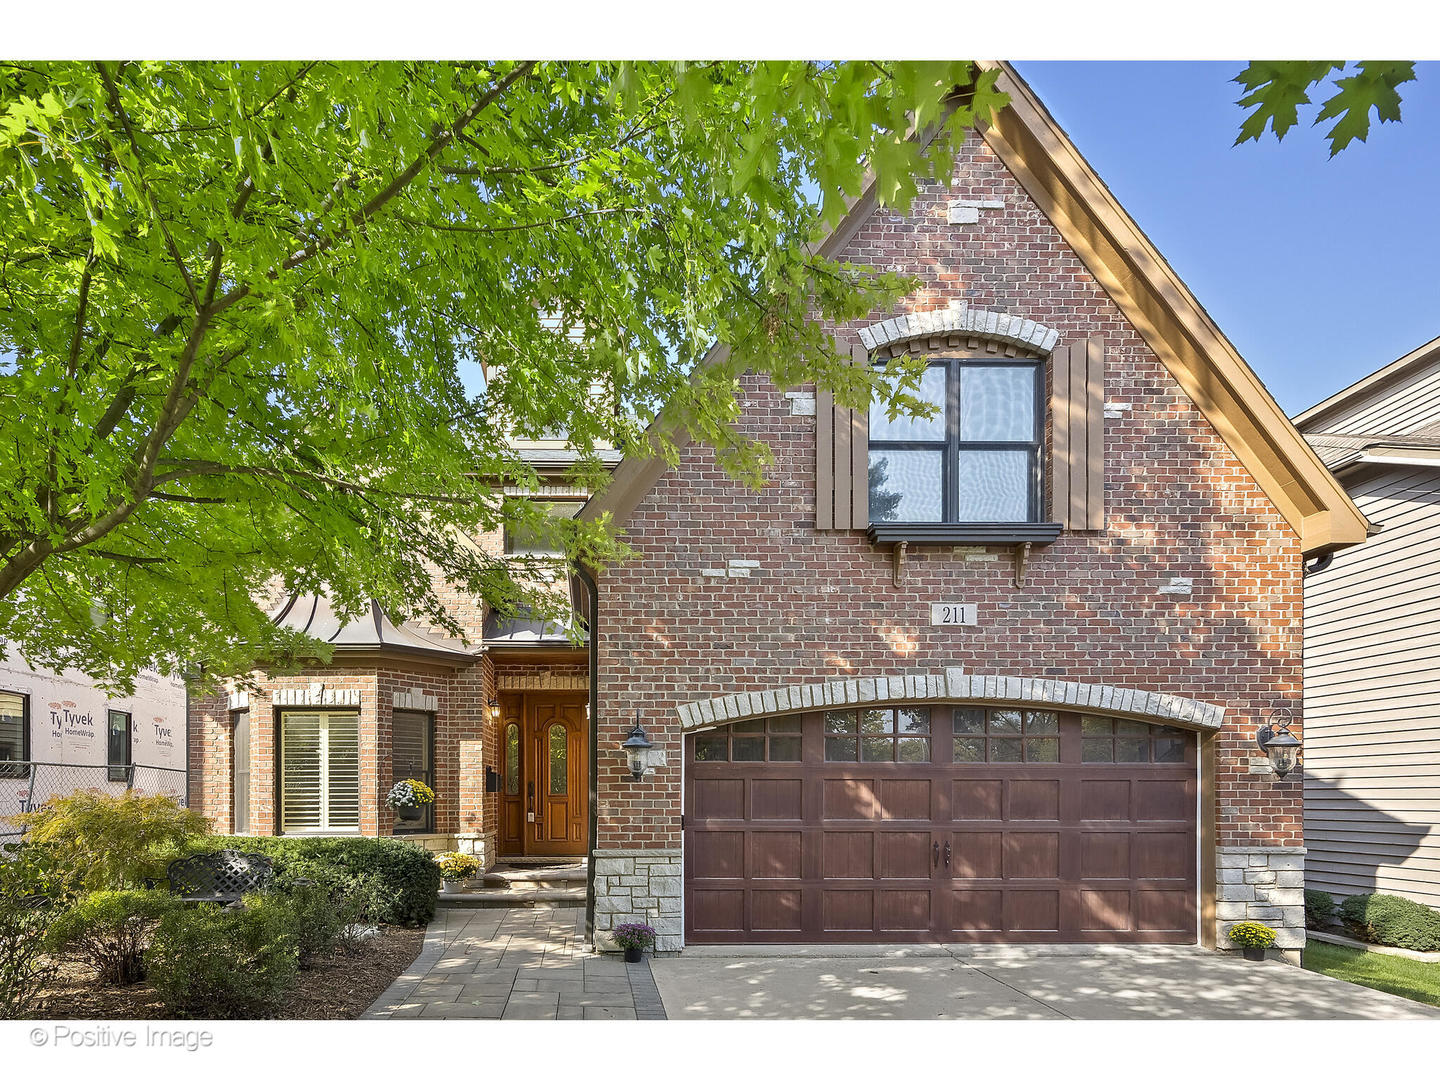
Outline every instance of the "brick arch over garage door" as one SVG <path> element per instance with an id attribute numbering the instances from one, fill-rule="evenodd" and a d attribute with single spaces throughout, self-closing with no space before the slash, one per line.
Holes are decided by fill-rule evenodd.
<path id="1" fill-rule="evenodd" d="M 1054 681 L 966 676 L 954 671 L 938 676 L 847 680 L 716 699 L 688 706 L 685 745 L 685 932 L 687 943 L 767 943 L 961 941 L 1196 942 L 1198 732 L 1218 727 L 1223 709 L 1189 699 Z"/>
<path id="2" fill-rule="evenodd" d="M 736 693 L 684 704 L 677 708 L 682 729 L 689 731 L 751 717 L 819 709 L 854 707 L 876 702 L 966 701 L 1054 708 L 1132 717 L 1150 722 L 1171 723 L 1198 730 L 1220 730 L 1226 710 L 1223 706 L 1177 695 L 1149 692 L 1099 684 L 1028 678 L 967 675 L 960 668 L 950 668 L 937 675 L 914 674 L 785 685 L 770 690 Z"/>

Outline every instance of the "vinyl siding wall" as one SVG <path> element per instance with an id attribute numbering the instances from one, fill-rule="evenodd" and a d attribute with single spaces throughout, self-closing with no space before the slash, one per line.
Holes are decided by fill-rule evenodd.
<path id="1" fill-rule="evenodd" d="M 1409 435 L 1440 420 L 1440 365 L 1427 365 L 1407 377 L 1400 385 L 1363 399 L 1319 427 L 1306 429 L 1307 433 L 1366 434 Z"/>
<path id="2" fill-rule="evenodd" d="M 1394 893 L 1440 907 L 1440 470 L 1390 468 L 1356 477 L 1348 489 L 1363 513 L 1384 530 L 1364 545 L 1337 553 L 1329 569 L 1307 578 L 1305 588 L 1305 818 L 1307 887 L 1345 894 L 1374 891 Z M 1385 422 L 1392 431 L 1397 417 L 1390 415 Z"/>

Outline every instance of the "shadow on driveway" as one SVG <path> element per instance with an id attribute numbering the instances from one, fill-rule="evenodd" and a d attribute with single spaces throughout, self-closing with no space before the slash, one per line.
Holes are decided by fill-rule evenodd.
<path id="1" fill-rule="evenodd" d="M 670 1019 L 1226 1019 L 1440 1019 L 1440 1010 L 1275 961 L 1259 963 L 1190 946 L 951 946 L 872 951 L 802 947 L 777 956 L 774 951 L 692 947 L 680 956 L 655 958 L 651 969 Z"/>

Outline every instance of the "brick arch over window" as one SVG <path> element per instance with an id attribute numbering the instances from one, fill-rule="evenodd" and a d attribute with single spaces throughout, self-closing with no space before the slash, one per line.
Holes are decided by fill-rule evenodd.
<path id="1" fill-rule="evenodd" d="M 1223 722 L 1226 707 L 1190 698 L 1097 684 L 1029 678 L 967 675 L 959 668 L 951 668 L 938 675 L 912 675 L 850 679 L 779 687 L 771 690 L 732 694 L 680 705 L 677 709 L 682 730 L 691 731 L 750 717 L 881 702 L 922 701 L 968 701 L 1001 704 L 1040 704 L 1185 726 L 1200 730 L 1218 730 Z"/>
<path id="2" fill-rule="evenodd" d="M 912 341 L 928 343 L 933 339 L 941 339 L 941 347 L 952 344 L 947 339 L 954 338 L 963 339 L 953 344 L 962 345 L 970 339 L 995 342 L 1041 355 L 1049 355 L 1059 338 L 1059 331 L 1020 316 L 974 307 L 961 300 L 948 308 L 906 315 L 878 322 L 859 330 L 859 338 L 869 353 Z"/>

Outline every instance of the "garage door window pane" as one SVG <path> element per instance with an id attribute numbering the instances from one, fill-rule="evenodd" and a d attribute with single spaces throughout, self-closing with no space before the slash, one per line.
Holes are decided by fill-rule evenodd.
<path id="1" fill-rule="evenodd" d="M 1115 743 L 1115 760 L 1119 762 L 1144 762 L 1149 760 L 1148 749 L 1148 739 L 1116 738 Z"/>
<path id="2" fill-rule="evenodd" d="M 802 738 L 797 736 L 772 737 L 769 741 L 769 760 L 773 762 L 792 762 L 802 760 Z"/>
<path id="3" fill-rule="evenodd" d="M 851 711 L 842 712 L 826 712 L 825 717 L 825 729 L 827 733 L 854 733 L 857 729 L 857 715 Z"/>
<path id="4" fill-rule="evenodd" d="M 732 761 L 764 761 L 765 738 L 761 737 L 737 737 L 732 739 L 731 747 Z"/>
<path id="5" fill-rule="evenodd" d="M 1092 763 L 1105 763 L 1114 762 L 1112 739 L 1108 738 L 1082 738 L 1082 761 Z"/>
<path id="6" fill-rule="evenodd" d="M 894 729 L 894 714 L 892 710 L 869 709 L 864 710 L 859 714 L 860 730 L 863 734 L 874 735 L 891 733 Z"/>
<path id="7" fill-rule="evenodd" d="M 953 760 L 957 762 L 983 762 L 985 758 L 985 740 L 981 738 L 956 738 L 953 745 Z"/>
<path id="8" fill-rule="evenodd" d="M 1107 718 L 1091 717 L 1083 717 L 1082 722 L 1082 736 L 1104 736 L 1109 737 L 1113 732 L 1113 722 Z"/>
<path id="9" fill-rule="evenodd" d="M 695 739 L 695 761 L 724 761 L 728 759 L 728 739 L 723 736 L 700 736 Z"/>
<path id="10" fill-rule="evenodd" d="M 1158 738 L 1153 742 L 1154 761 L 1158 763 L 1183 763 L 1185 759 L 1185 743 L 1183 739 L 1173 738 Z"/>
<path id="11" fill-rule="evenodd" d="M 1044 734 L 1049 735 L 1059 734 L 1058 716 L 1055 712 L 1031 712 L 1026 714 L 1025 725 L 1025 734 L 1030 735 Z"/>
<path id="12" fill-rule="evenodd" d="M 1059 740 L 1055 738 L 1028 738 L 1023 741 L 1026 762 L 1054 763 L 1059 761 Z"/>
<path id="13" fill-rule="evenodd" d="M 857 743 L 856 738 L 840 738 L 830 737 L 825 740 L 825 753 L 827 761 L 856 761 Z"/>
<path id="14" fill-rule="evenodd" d="M 928 709 L 901 709 L 897 711 L 898 723 L 898 730 L 903 734 L 928 734 L 930 730 L 930 713 Z"/>
<path id="15" fill-rule="evenodd" d="M 990 712 L 988 729 L 991 735 L 1019 735 L 1021 731 L 1021 713 L 1017 711 L 1000 710 Z"/>
<path id="16" fill-rule="evenodd" d="M 930 742 L 928 738 L 908 737 L 901 737 L 897 742 L 897 760 L 905 762 L 928 762 L 930 758 Z"/>
<path id="17" fill-rule="evenodd" d="M 893 741 L 887 738 L 862 738 L 861 743 L 861 754 L 862 760 L 872 762 L 893 760 Z"/>
<path id="18" fill-rule="evenodd" d="M 984 709 L 968 708 L 957 708 L 954 713 L 953 729 L 956 734 L 976 733 L 983 732 L 985 723 Z"/>
<path id="19" fill-rule="evenodd" d="M 990 761 L 995 762 L 1019 762 L 1021 758 L 1021 748 L 1019 739 L 993 739 L 990 743 Z"/>
<path id="20" fill-rule="evenodd" d="M 738 722 L 730 726 L 729 730 L 735 734 L 760 733 L 765 732 L 765 720 L 761 718 Z"/>
<path id="21" fill-rule="evenodd" d="M 768 729 L 772 732 L 799 733 L 802 729 L 802 718 L 796 715 L 770 718 Z"/>

